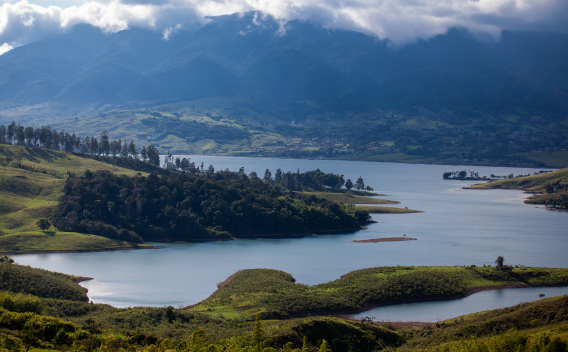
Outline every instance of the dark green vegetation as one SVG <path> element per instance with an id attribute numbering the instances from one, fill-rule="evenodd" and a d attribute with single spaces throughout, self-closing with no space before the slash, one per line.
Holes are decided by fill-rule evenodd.
<path id="1" fill-rule="evenodd" d="M 219 298 L 225 288 L 235 296 L 245 292 L 234 287 L 253 284 L 254 279 L 269 284 L 247 302 L 250 314 L 242 315 L 219 314 L 217 309 L 133 308 L 120 309 L 105 305 L 82 302 L 75 297 L 66 297 L 61 292 L 70 292 L 71 277 L 30 268 L 23 272 L 14 264 L 0 264 L 15 268 L 16 278 L 10 278 L 10 282 L 27 279 L 31 273 L 41 280 L 31 285 L 36 287 L 57 286 L 58 290 L 47 291 L 42 298 L 5 291 L 0 294 L 0 347 L 12 352 L 32 348 L 58 350 L 82 350 L 117 351 L 121 348 L 151 352 L 161 351 L 216 352 L 267 352 L 279 349 L 286 351 L 299 350 L 315 352 L 326 341 L 330 352 L 356 352 L 386 350 L 414 351 L 419 349 L 441 351 L 566 351 L 568 320 L 568 297 L 545 299 L 508 308 L 474 314 L 416 328 L 404 328 L 403 324 L 375 324 L 369 321 L 351 321 L 333 317 L 312 317 L 283 320 L 260 320 L 260 316 L 267 313 L 261 296 L 275 298 L 278 291 L 291 292 L 289 285 L 295 285 L 288 274 L 271 270 L 249 270 L 234 275 L 215 295 L 198 306 Z M 381 288 L 373 283 L 385 279 L 399 283 L 418 272 L 422 276 L 414 290 L 424 292 L 437 290 L 440 294 L 459 290 L 459 277 L 465 276 L 469 287 L 491 284 L 529 282 L 537 284 L 558 283 L 567 277 L 564 269 L 514 268 L 506 267 L 502 270 L 491 268 L 419 268 L 398 267 L 368 269 L 353 272 L 334 282 L 318 286 L 320 299 L 326 290 L 328 295 L 345 296 L 347 301 L 358 294 L 356 287 L 365 286 L 370 294 Z M 494 348 L 505 343 L 509 346 L 505 349 Z M 261 313 L 255 314 L 254 304 L 259 304 L 256 311 Z M 401 291 L 409 288 L 402 286 Z"/>
<path id="2" fill-rule="evenodd" d="M 207 169 L 197 167 L 187 159 L 167 157 L 164 169 L 138 159 L 136 148 L 120 157 L 108 156 L 103 143 L 86 154 L 68 153 L 48 149 L 50 144 L 56 150 L 61 144 L 45 142 L 44 148 L 21 146 L 0 145 L 0 162 L 5 163 L 0 169 L 0 188 L 5 200 L 0 209 L 0 243 L 0 251 L 6 253 L 38 251 L 115 249 L 137 247 L 147 240 L 183 240 L 228 239 L 234 236 L 291 235 L 357 230 L 371 219 L 365 210 L 329 201 L 313 196 L 286 191 L 281 188 L 309 190 L 339 189 L 344 184 L 343 175 L 325 174 L 319 170 L 301 173 L 283 173 L 278 169 L 273 179 L 268 169 L 262 180 L 251 173 L 250 177 L 243 172 L 215 171 L 211 166 Z M 21 144 L 36 143 L 26 137 Z M 108 136 L 104 132 L 100 139 L 108 141 Z M 13 124 L 15 131 L 20 127 Z M 150 175 L 143 172 L 152 171 Z"/>
<path id="3" fill-rule="evenodd" d="M 528 204 L 543 204 L 550 208 L 559 209 L 568 209 L 568 168 L 548 172 L 529 176 L 500 180 L 473 186 L 472 189 L 521 189 L 529 193 L 536 193 L 524 201 Z"/>
<path id="4" fill-rule="evenodd" d="M 54 224 L 61 230 L 92 233 L 112 238 L 117 237 L 135 241 L 138 236 L 145 240 L 174 240 L 219 239 L 240 236 L 302 234 L 359 229 L 361 224 L 370 221 L 366 211 L 324 200 L 313 196 L 307 197 L 291 192 L 286 192 L 256 177 L 227 171 L 212 173 L 203 178 L 185 174 L 173 174 L 167 177 L 159 177 L 155 175 L 129 177 L 104 171 L 88 172 L 80 177 L 70 177 L 66 179 L 65 193 L 54 216 Z"/>
<path id="5" fill-rule="evenodd" d="M 249 317 L 259 310 L 264 317 L 278 319 L 311 313 L 330 314 L 347 311 L 358 311 L 388 302 L 398 302 L 465 295 L 473 289 L 506 285 L 529 285 L 568 284 L 568 269 L 526 268 L 504 267 L 502 271 L 491 267 L 387 267 L 373 268 L 354 271 L 334 281 L 314 286 L 297 284 L 291 275 L 277 270 L 261 269 L 242 270 L 233 275 L 210 297 L 191 310 L 232 317 Z"/>
<path id="6" fill-rule="evenodd" d="M 29 294 L 44 298 L 52 298 L 77 301 L 88 301 L 85 291 L 75 283 L 76 277 L 64 274 L 51 272 L 50 271 L 12 264 L 0 263 L 0 291 L 6 291 Z"/>

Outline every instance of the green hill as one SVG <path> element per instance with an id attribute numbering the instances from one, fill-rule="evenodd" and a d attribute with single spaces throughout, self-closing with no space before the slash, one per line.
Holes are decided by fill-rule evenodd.
<path id="1" fill-rule="evenodd" d="M 260 310 L 265 318 L 282 318 L 312 314 L 335 314 L 347 311 L 358 311 L 385 303 L 417 301 L 433 298 L 458 297 L 487 288 L 503 286 L 524 286 L 558 284 L 568 284 L 568 269 L 528 268 L 518 268 L 506 267 L 501 270 L 493 267 L 382 267 L 359 270 L 349 273 L 334 281 L 313 286 L 297 284 L 292 276 L 284 272 L 270 269 L 252 269 L 239 271 L 219 285 L 219 289 L 210 297 L 191 309 L 194 311 L 234 318 L 249 318 Z"/>
<path id="2" fill-rule="evenodd" d="M 86 293 L 80 286 L 75 283 L 78 278 L 74 276 L 14 264 L 0 263 L 0 277 L 3 277 L 0 281 L 0 291 L 5 291 L 30 294 L 44 298 L 53 298 L 66 300 L 83 301 L 88 301 Z"/>
<path id="3" fill-rule="evenodd" d="M 52 227 L 47 231 L 43 232 L 38 229 L 35 224 L 40 219 L 49 217 L 50 213 L 58 203 L 59 198 L 63 195 L 63 186 L 68 173 L 83 173 L 86 169 L 105 170 L 118 174 L 133 176 L 140 172 L 91 159 L 63 152 L 31 147 L 4 145 L 0 145 L 0 197 L 2 201 L 0 205 L 0 253 L 9 253 L 55 251 L 98 250 L 124 248 L 130 248 L 134 245 L 127 242 L 73 232 L 62 232 Z"/>

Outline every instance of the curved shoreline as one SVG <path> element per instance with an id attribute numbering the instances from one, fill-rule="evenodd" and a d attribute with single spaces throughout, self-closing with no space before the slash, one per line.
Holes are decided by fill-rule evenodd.
<path id="1" fill-rule="evenodd" d="M 346 318 L 344 315 L 360 313 L 365 312 L 377 307 L 411 303 L 430 302 L 452 300 L 468 297 L 476 293 L 493 290 L 517 288 L 560 287 L 568 286 L 568 283 L 559 283 L 555 284 L 513 284 L 477 287 L 466 288 L 462 294 L 438 297 L 430 297 L 410 298 L 406 299 L 373 303 L 361 308 L 335 311 L 320 311 L 289 315 L 280 318 L 279 320 L 286 320 L 314 316 L 336 316 Z M 240 272 L 245 269 L 237 271 L 221 282 L 217 284 L 217 289 L 205 299 L 197 303 L 179 308 L 184 310 L 193 308 L 197 306 L 202 302 L 212 297 L 221 289 L 228 284 Z"/>
<path id="2" fill-rule="evenodd" d="M 0 252 L 0 255 L 18 255 L 37 254 L 41 254 L 64 253 L 89 253 L 98 252 L 117 251 L 128 250 L 151 249 L 161 249 L 166 247 L 160 246 L 145 246 L 143 247 L 122 247 L 102 249 L 78 250 L 54 250 L 34 251 L 12 252 Z"/>
<path id="3" fill-rule="evenodd" d="M 464 298 L 480 292 L 502 289 L 523 288 L 555 287 L 564 287 L 568 286 L 567 282 L 559 284 L 540 284 L 536 285 L 528 284 L 514 284 L 494 286 L 476 287 L 466 289 L 463 294 L 440 297 L 432 297 L 414 298 L 376 303 L 374 303 L 359 309 L 336 311 L 328 311 L 314 312 L 305 314 L 290 316 L 290 318 L 298 318 L 310 316 L 327 316 L 331 315 L 340 316 L 348 314 L 352 314 L 365 312 L 377 307 L 411 303 L 442 301 L 458 299 Z"/>

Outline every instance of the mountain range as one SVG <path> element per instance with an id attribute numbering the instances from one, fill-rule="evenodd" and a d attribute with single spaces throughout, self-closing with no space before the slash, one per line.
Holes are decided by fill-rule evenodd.
<path id="1" fill-rule="evenodd" d="M 517 109 L 555 113 L 568 113 L 568 34 L 544 32 L 503 32 L 500 39 L 482 38 L 459 28 L 452 29 L 446 34 L 396 47 L 385 41 L 359 32 L 327 29 L 306 22 L 292 21 L 284 25 L 269 16 L 260 21 L 251 13 L 213 17 L 208 24 L 196 30 L 175 32 L 165 39 L 162 34 L 143 29 L 131 29 L 109 34 L 89 25 L 76 25 L 69 32 L 16 48 L 0 56 L 0 106 L 5 108 L 38 104 L 47 102 L 75 106 L 94 104 L 122 104 L 133 107 L 142 102 L 166 103 L 211 97 L 246 98 L 254 105 L 270 109 L 284 117 L 292 111 L 372 111 L 376 109 L 402 110 L 412 108 L 425 108 L 433 111 L 494 112 L 513 111 Z"/>

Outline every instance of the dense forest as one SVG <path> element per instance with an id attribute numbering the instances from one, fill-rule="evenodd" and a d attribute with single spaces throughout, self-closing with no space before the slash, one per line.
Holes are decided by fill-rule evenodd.
<path id="1" fill-rule="evenodd" d="M 88 233 L 135 242 L 146 240 L 176 240 L 221 239 L 233 236 L 249 236 L 287 234 L 303 234 L 355 230 L 370 219 L 368 212 L 350 206 L 327 201 L 313 196 L 308 197 L 285 191 L 269 182 L 264 182 L 259 178 L 228 171 L 222 171 L 199 177 L 185 173 L 172 173 L 169 177 L 155 175 L 130 177 L 125 175 L 116 175 L 107 171 L 87 171 L 79 177 L 72 174 L 66 181 L 64 189 L 65 194 L 53 216 L 54 225 L 60 230 Z"/>

